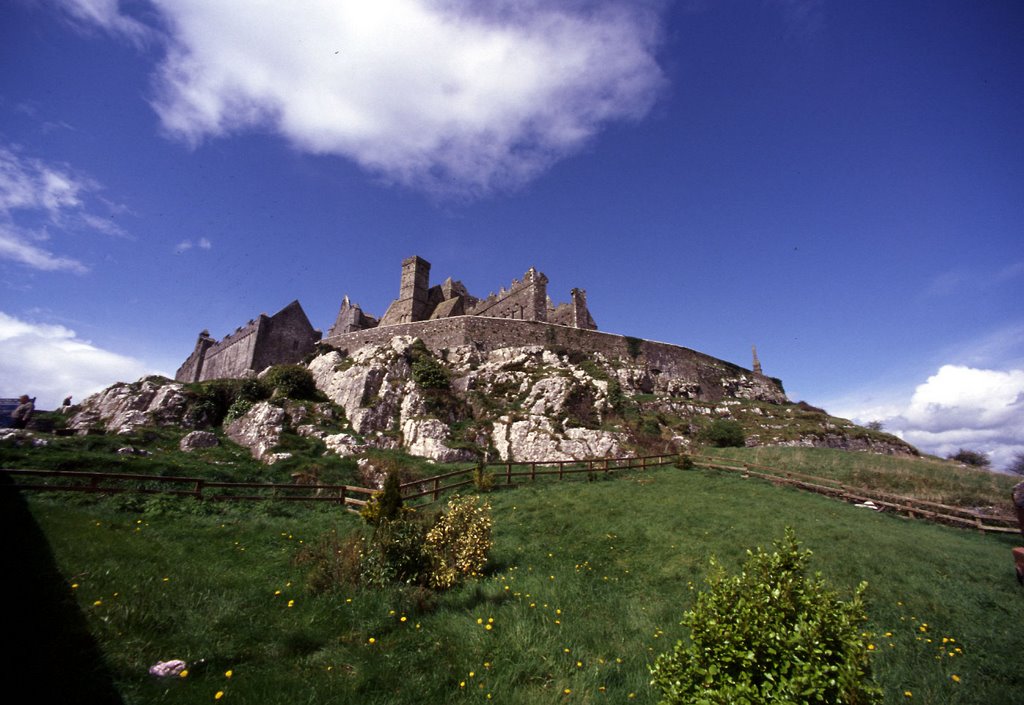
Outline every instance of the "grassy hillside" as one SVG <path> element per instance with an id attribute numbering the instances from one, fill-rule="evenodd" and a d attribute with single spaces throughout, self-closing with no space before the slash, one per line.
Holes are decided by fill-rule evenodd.
<path id="1" fill-rule="evenodd" d="M 25 670 L 35 663 L 31 646 L 45 643 L 55 609 L 71 629 L 53 643 L 91 646 L 94 658 L 60 659 L 61 652 L 43 649 L 40 685 L 74 677 L 101 695 L 116 692 L 127 703 L 188 703 L 221 701 L 238 703 L 355 702 L 654 703 L 647 667 L 683 633 L 678 618 L 692 603 L 712 554 L 735 570 L 748 547 L 769 545 L 788 524 L 814 553 L 813 564 L 844 594 L 867 579 L 875 671 L 889 702 L 1016 704 L 1024 686 L 1018 658 L 1024 647 L 1024 595 L 1014 579 L 1010 550 L 1019 537 L 988 536 L 869 512 L 831 500 L 732 475 L 667 468 L 595 482 L 552 482 L 490 494 L 496 520 L 492 571 L 481 581 L 438 596 L 410 589 L 313 595 L 305 587 L 306 573 L 292 561 L 300 547 L 332 528 L 342 533 L 363 530 L 357 517 L 324 510 L 235 505 L 206 516 L 186 513 L 190 503 L 151 503 L 146 514 L 120 512 L 109 502 L 71 505 L 54 497 L 30 496 L 27 505 L 5 493 L 5 534 L 26 537 L 6 567 L 24 620 L 12 635 L 26 645 Z M 187 677 L 158 682 L 145 673 L 149 665 L 172 657 L 197 662 Z"/>
<path id="2" fill-rule="evenodd" d="M 704 454 L 834 479 L 850 485 L 870 488 L 928 501 L 981 510 L 990 515 L 1011 517 L 1012 513 L 1011 490 L 1023 478 L 968 467 L 952 461 L 926 457 L 915 458 L 840 451 L 822 448 L 757 447 L 753 448 L 708 448 Z"/>

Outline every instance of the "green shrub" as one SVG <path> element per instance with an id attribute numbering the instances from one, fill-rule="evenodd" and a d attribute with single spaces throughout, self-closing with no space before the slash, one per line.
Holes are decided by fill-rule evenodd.
<path id="1" fill-rule="evenodd" d="M 447 390 L 450 386 L 450 373 L 442 363 L 428 353 L 418 357 L 412 364 L 412 376 L 415 383 L 421 390 Z"/>
<path id="2" fill-rule="evenodd" d="M 360 557 L 360 578 L 362 583 L 371 587 L 380 588 L 394 584 L 423 585 L 430 579 L 432 560 L 424 545 L 427 526 L 414 518 L 404 518 L 399 520 L 382 522 L 377 528 L 371 540 L 366 542 Z"/>
<path id="3" fill-rule="evenodd" d="M 973 467 L 986 468 L 990 466 L 991 462 L 990 458 L 984 452 L 961 448 L 956 453 L 949 455 L 948 459 L 956 461 Z"/>
<path id="4" fill-rule="evenodd" d="M 225 416 L 225 421 L 228 422 L 243 416 L 252 408 L 253 402 L 249 400 L 240 398 L 231 404 Z"/>
<path id="5" fill-rule="evenodd" d="M 473 483 L 477 491 L 482 492 L 489 492 L 493 487 L 495 482 L 495 478 L 493 473 L 487 470 L 484 463 L 480 461 L 473 471 Z"/>
<path id="6" fill-rule="evenodd" d="M 402 512 L 403 501 L 400 486 L 400 479 L 397 472 L 389 472 L 385 480 L 382 490 L 374 494 L 363 508 L 360 513 L 364 520 L 370 525 L 379 526 L 384 523 L 398 519 Z"/>
<path id="7" fill-rule="evenodd" d="M 800 551 L 792 530 L 787 528 L 784 539 L 775 543 L 775 552 L 748 552 L 748 559 L 739 575 L 729 577 L 712 558 L 712 573 L 708 579 L 708 590 L 699 594 L 694 608 L 683 615 L 682 624 L 691 631 L 688 645 L 678 641 L 673 651 L 659 656 L 652 668 L 653 684 L 663 692 L 663 703 L 749 704 L 842 703 L 861 705 L 881 702 L 881 691 L 871 680 L 867 638 L 861 630 L 867 619 L 862 599 L 867 583 L 862 583 L 846 603 L 826 586 L 819 574 L 808 578 L 805 568 L 811 551 Z"/>
<path id="8" fill-rule="evenodd" d="M 265 389 L 269 389 L 272 397 L 286 397 L 292 399 L 317 399 L 319 395 L 311 372 L 305 367 L 301 365 L 274 365 L 263 377 L 261 381 Z"/>
<path id="9" fill-rule="evenodd" d="M 716 419 L 700 433 L 703 440 L 714 447 L 744 447 L 746 438 L 744 430 L 739 422 L 725 419 Z"/>
<path id="10" fill-rule="evenodd" d="M 457 495 L 449 500 L 447 510 L 427 533 L 425 549 L 432 562 L 430 581 L 431 586 L 440 589 L 452 587 L 464 578 L 477 575 L 484 569 L 493 542 L 491 535 L 493 523 L 489 501 L 479 502 L 479 498 L 474 496 L 462 498 Z"/>

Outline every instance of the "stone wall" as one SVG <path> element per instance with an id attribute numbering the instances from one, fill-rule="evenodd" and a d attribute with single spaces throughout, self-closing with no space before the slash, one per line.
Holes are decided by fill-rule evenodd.
<path id="1" fill-rule="evenodd" d="M 532 268 L 526 272 L 522 281 L 514 281 L 508 290 L 503 289 L 497 294 L 492 294 L 466 310 L 466 314 L 470 315 L 529 321 L 547 321 L 547 276 Z"/>
<path id="2" fill-rule="evenodd" d="M 219 342 L 212 339 L 206 330 L 201 333 L 193 352 L 176 373 L 175 379 L 180 382 L 192 382 L 223 378 L 239 378 L 273 365 L 297 363 L 312 352 L 316 343 L 321 337 L 321 332 L 313 328 L 298 302 L 294 301 L 273 316 L 262 314 Z"/>
<path id="3" fill-rule="evenodd" d="M 329 337 L 324 341 L 334 347 L 351 353 L 365 346 L 382 344 L 398 335 L 418 337 L 433 351 L 468 345 L 486 350 L 533 345 L 549 348 L 600 354 L 612 359 L 631 359 L 643 364 L 652 377 L 652 389 L 662 389 L 672 380 L 684 380 L 692 384 L 694 398 L 715 401 L 736 396 L 782 401 L 786 398 L 780 382 L 727 362 L 684 347 L 590 330 L 539 322 L 469 316 L 375 328 Z"/>
<path id="4" fill-rule="evenodd" d="M 260 327 L 266 317 L 261 315 L 258 319 L 228 336 L 207 351 L 199 379 L 203 381 L 211 379 L 240 377 L 244 372 L 250 369 L 258 337 Z"/>

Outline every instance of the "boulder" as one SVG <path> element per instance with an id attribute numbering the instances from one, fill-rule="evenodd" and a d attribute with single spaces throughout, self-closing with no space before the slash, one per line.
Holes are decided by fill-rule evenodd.
<path id="1" fill-rule="evenodd" d="M 256 460 L 263 460 L 265 455 L 280 442 L 280 437 L 283 432 L 286 414 L 284 410 L 265 401 L 255 404 L 242 416 L 228 423 L 225 429 L 226 435 L 233 441 L 248 448 Z"/>
<path id="2" fill-rule="evenodd" d="M 187 452 L 191 452 L 195 450 L 204 448 L 215 447 L 219 445 L 219 441 L 215 434 L 207 431 L 192 431 L 181 439 L 179 443 L 180 450 Z"/>

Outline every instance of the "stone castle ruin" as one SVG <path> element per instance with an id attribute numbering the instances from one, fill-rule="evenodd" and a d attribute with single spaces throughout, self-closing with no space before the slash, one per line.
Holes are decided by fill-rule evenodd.
<path id="1" fill-rule="evenodd" d="M 313 328 L 297 299 L 272 316 L 261 314 L 220 341 L 214 340 L 206 329 L 200 333 L 193 352 L 176 372 L 175 379 L 180 382 L 195 382 L 221 378 L 239 378 L 248 376 L 275 364 L 287 364 L 299 362 L 313 351 L 315 345 L 322 337 L 321 331 Z"/>
<path id="2" fill-rule="evenodd" d="M 547 295 L 548 277 L 531 267 L 521 279 L 483 299 L 472 296 L 462 282 L 449 278 L 440 284 L 430 286 L 430 263 L 416 255 L 403 261 L 399 295 L 379 319 L 366 313 L 345 295 L 335 321 L 326 336 L 313 328 L 297 300 L 272 316 L 263 315 L 218 342 L 205 331 L 200 334 L 194 350 L 174 377 L 181 383 L 252 376 L 271 365 L 301 362 L 322 342 L 346 354 L 385 343 L 400 335 L 418 338 L 434 353 L 467 346 L 481 352 L 527 346 L 600 354 L 607 358 L 642 362 L 652 389 L 670 389 L 684 397 L 714 401 L 737 396 L 785 401 L 780 381 L 764 376 L 755 355 L 753 371 L 680 346 L 601 332 L 588 310 L 585 290 L 573 288 L 568 302 L 555 305 Z"/>
<path id="3" fill-rule="evenodd" d="M 431 287 L 429 281 L 430 263 L 421 257 L 413 256 L 403 261 L 399 296 L 379 320 L 367 314 L 346 295 L 326 342 L 344 340 L 345 334 L 366 330 L 422 321 L 432 321 L 460 316 L 472 316 L 552 323 L 558 325 L 593 330 L 597 327 L 587 308 L 585 290 L 572 289 L 570 302 L 555 306 L 547 295 L 547 277 L 533 268 L 527 271 L 522 281 L 514 280 L 509 288 L 482 299 L 470 295 L 465 286 L 449 277 L 442 284 Z M 294 301 L 273 316 L 261 315 L 218 342 L 205 330 L 200 333 L 193 352 L 178 370 L 174 378 L 181 382 L 194 382 L 220 378 L 237 378 L 250 376 L 271 365 L 297 363 L 309 355 L 322 337 L 321 331 L 313 328 L 298 301 Z"/>

